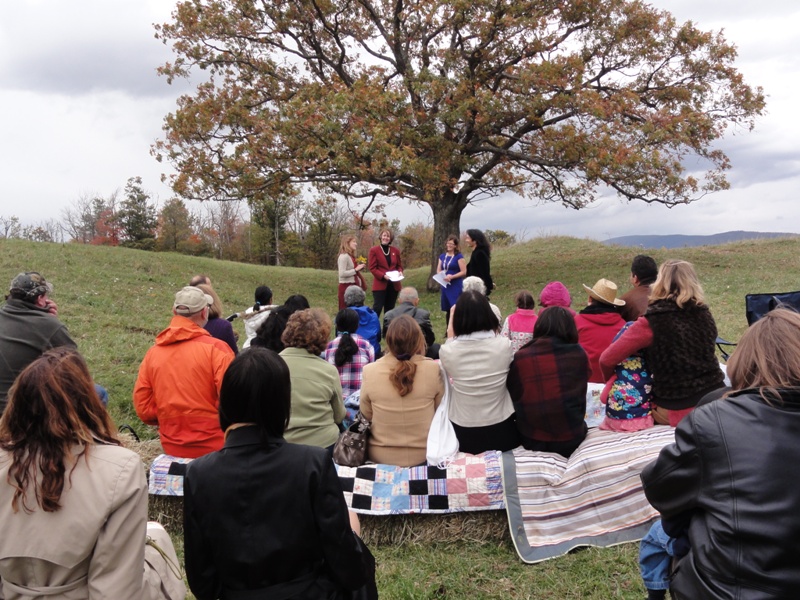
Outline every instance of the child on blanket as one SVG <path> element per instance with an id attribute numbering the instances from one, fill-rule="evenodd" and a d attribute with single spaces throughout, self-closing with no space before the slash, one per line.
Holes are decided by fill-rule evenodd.
<path id="1" fill-rule="evenodd" d="M 642 352 L 638 351 L 617 364 L 602 391 L 600 400 L 606 407 L 606 415 L 598 429 L 626 432 L 638 431 L 654 426 L 654 421 L 651 413 L 650 396 L 652 385 L 652 376 L 647 366 Z M 612 343 L 616 342 L 634 322 L 628 322 L 617 334 Z"/>

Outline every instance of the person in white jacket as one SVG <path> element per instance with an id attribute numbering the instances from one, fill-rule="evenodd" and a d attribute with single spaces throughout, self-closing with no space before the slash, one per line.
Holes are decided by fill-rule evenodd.
<path id="1" fill-rule="evenodd" d="M 488 450 L 509 450 L 519 446 L 519 437 L 515 422 L 515 412 L 506 382 L 513 354 L 509 340 L 499 335 L 499 321 L 492 310 L 486 297 L 477 290 L 463 291 L 456 304 L 450 323 L 454 333 L 440 349 L 440 361 L 452 382 L 449 415 L 459 441 L 460 452 L 478 454 Z"/>
<path id="2" fill-rule="evenodd" d="M 272 304 L 273 295 L 271 290 L 267 285 L 263 285 L 256 288 L 255 293 L 255 304 L 251 307 L 247 308 L 242 316 L 244 324 L 246 336 L 246 340 L 243 344 L 243 349 L 249 347 L 252 341 L 256 336 L 259 328 L 264 323 L 271 312 L 277 305 Z"/>

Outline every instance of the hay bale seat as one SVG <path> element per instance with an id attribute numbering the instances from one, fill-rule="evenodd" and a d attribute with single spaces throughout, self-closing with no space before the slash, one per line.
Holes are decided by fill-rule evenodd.
<path id="1" fill-rule="evenodd" d="M 183 497 L 150 495 L 148 505 L 148 519 L 160 522 L 170 534 L 182 536 L 183 532 Z M 153 460 L 164 452 L 159 439 L 137 441 L 130 434 L 120 433 L 119 437 L 125 447 L 139 454 L 142 460 L 142 465 L 146 476 L 149 476 L 149 467 Z"/>
<path id="2" fill-rule="evenodd" d="M 511 541 L 507 518 L 505 510 L 487 510 L 457 513 L 437 514 L 359 515 L 362 527 L 362 537 L 369 546 L 384 546 L 414 544 L 424 545 L 447 542 L 469 541 L 495 543 Z M 183 497 L 149 495 L 148 519 L 158 521 L 174 536 L 183 536 Z M 158 439 L 137 442 L 131 435 L 121 434 L 120 438 L 125 446 L 141 455 L 144 472 L 149 474 L 149 464 L 164 451 Z"/>
<path id="3" fill-rule="evenodd" d="M 512 542 L 505 510 L 488 510 L 482 511 L 442 514 L 384 515 L 359 515 L 364 541 L 371 546 L 384 546 L 414 544 L 424 545 L 467 541 L 490 544 Z"/>
<path id="4" fill-rule="evenodd" d="M 362 538 L 370 546 L 424 545 L 466 541 L 495 544 L 511 541 L 506 511 L 485 511 L 434 515 L 428 514 L 400 515 L 359 515 L 362 529 Z M 183 497 L 150 495 L 149 499 L 148 518 L 160 522 L 171 534 L 183 536 Z"/>

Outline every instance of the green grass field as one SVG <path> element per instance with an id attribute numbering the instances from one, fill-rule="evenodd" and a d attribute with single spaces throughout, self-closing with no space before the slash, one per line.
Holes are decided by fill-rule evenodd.
<path id="1" fill-rule="evenodd" d="M 131 393 L 140 361 L 158 333 L 169 322 L 174 293 L 196 273 L 209 274 L 228 314 L 252 305 L 255 286 L 266 284 L 274 290 L 276 303 L 295 293 L 303 293 L 312 305 L 336 314 L 336 271 L 254 266 L 172 254 L 80 245 L 39 243 L 0 239 L 0 281 L 9 282 L 19 271 L 38 270 L 54 285 L 60 316 L 85 356 L 96 380 L 109 389 L 110 411 L 117 424 L 129 423 L 146 438 L 156 433 L 139 422 L 131 406 Z M 378 564 L 378 585 L 383 599 L 473 598 L 594 598 L 644 598 L 636 564 L 637 544 L 628 544 L 613 548 L 579 550 L 561 558 L 530 566 L 520 562 L 511 544 L 467 542 L 456 544 L 373 548 Z M 743 242 L 724 246 L 648 251 L 659 263 L 668 258 L 681 258 L 694 262 L 722 337 L 736 341 L 746 328 L 744 297 L 746 293 L 791 291 L 800 288 L 800 238 Z M 593 285 L 601 276 L 617 282 L 622 292 L 628 289 L 629 264 L 636 250 L 565 237 L 545 237 L 494 252 L 491 269 L 498 287 L 491 297 L 505 315 L 512 311 L 514 293 L 527 288 L 536 296 L 547 281 L 560 280 L 572 291 L 574 308 L 581 308 L 587 299 L 580 284 Z M 443 339 L 444 323 L 437 294 L 421 293 L 422 305 L 431 310 L 438 339 Z M 406 282 L 422 291 L 427 277 L 426 268 L 406 272 Z M 234 321 L 235 328 L 244 336 L 242 322 Z"/>

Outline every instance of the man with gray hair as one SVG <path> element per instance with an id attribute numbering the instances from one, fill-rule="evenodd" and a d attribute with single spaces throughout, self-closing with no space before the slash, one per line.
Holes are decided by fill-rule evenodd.
<path id="1" fill-rule="evenodd" d="M 469 276 L 464 279 L 462 293 L 471 290 L 479 291 L 482 295 L 487 296 L 487 290 L 486 285 L 480 277 L 474 276 Z M 490 307 L 500 323 L 503 322 L 500 309 L 494 304 L 490 302 Z"/>
<path id="2" fill-rule="evenodd" d="M 18 274 L 11 282 L 5 304 L 0 309 L 0 415 L 5 410 L 8 392 L 19 373 L 46 351 L 53 348 L 65 346 L 76 348 L 76 344 L 69 335 L 66 328 L 57 317 L 57 305 L 48 296 L 54 289 L 39 272 L 29 271 Z"/>
<path id="3" fill-rule="evenodd" d="M 435 336 L 432 325 L 429 311 L 418 307 L 419 301 L 419 295 L 416 289 L 412 287 L 405 287 L 399 293 L 397 306 L 384 314 L 383 325 L 383 337 L 386 338 L 387 331 L 390 323 L 394 318 L 402 315 L 407 314 L 413 318 L 420 325 L 428 348 L 426 355 L 431 358 L 438 359 L 438 353 L 439 345 L 435 343 Z"/>
<path id="4" fill-rule="evenodd" d="M 224 374 L 235 355 L 227 343 L 211 336 L 204 328 L 213 299 L 198 287 L 186 286 L 176 293 L 173 308 L 173 317 L 169 326 L 157 335 L 155 345 L 147 352 L 140 367 L 133 393 L 133 403 L 138 416 L 146 424 L 158 426 L 161 443 L 166 454 L 183 458 L 196 458 L 222 448 L 225 437 L 219 426 L 218 408 L 219 392 Z"/>
<path id="5" fill-rule="evenodd" d="M 380 358 L 382 354 L 380 345 L 381 333 L 379 317 L 371 307 L 364 306 L 366 295 L 363 289 L 357 285 L 352 285 L 346 289 L 343 296 L 346 307 L 355 310 L 359 316 L 359 327 L 356 333 L 367 340 L 372 344 L 376 359 Z"/>

